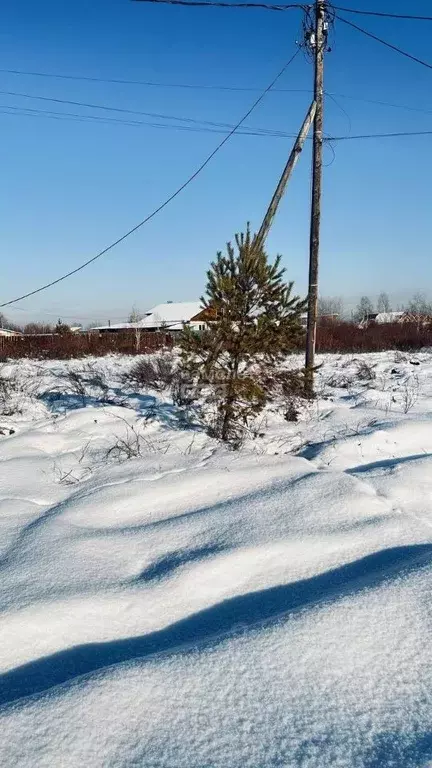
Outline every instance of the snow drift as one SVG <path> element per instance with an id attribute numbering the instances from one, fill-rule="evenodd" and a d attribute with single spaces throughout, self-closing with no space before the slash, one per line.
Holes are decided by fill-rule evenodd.
<path id="1" fill-rule="evenodd" d="M 259 451 L 255 444 L 238 453 L 230 453 L 200 433 L 178 428 L 169 410 L 149 425 L 148 453 L 123 464 L 96 460 L 125 423 L 141 423 L 144 404 L 134 395 L 127 406 L 45 408 L 35 404 L 19 417 L 3 420 L 17 431 L 0 442 L 0 719 L 0 763 L 9 766 L 188 768 L 321 768 L 425 768 L 432 763 L 432 662 L 431 637 L 432 536 L 432 448 L 429 379 L 432 355 L 424 354 L 421 358 L 417 403 L 405 414 L 402 394 L 411 371 L 409 359 L 393 375 L 394 361 L 387 355 L 368 356 L 389 388 L 376 381 L 329 388 L 299 425 L 288 425 L 269 413 L 269 429 Z M 346 360 L 328 357 L 320 376 L 346 376 Z M 106 361 L 113 388 L 125 361 Z M 83 448 L 90 445 L 93 467 L 84 469 Z M 383 399 L 387 392 L 394 405 L 386 410 Z"/>

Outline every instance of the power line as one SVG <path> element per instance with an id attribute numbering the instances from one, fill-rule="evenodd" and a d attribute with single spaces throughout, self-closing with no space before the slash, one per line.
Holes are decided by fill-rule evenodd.
<path id="1" fill-rule="evenodd" d="M 307 10 L 311 7 L 311 3 L 297 4 L 280 4 L 258 3 L 242 2 L 244 3 L 232 2 L 225 2 L 221 0 L 182 0 L 136 0 L 134 1 L 156 4 L 164 4 L 197 7 L 247 8 L 248 9 L 252 8 L 269 10 L 274 11 L 284 11 L 294 9 Z M 386 12 L 362 10 L 353 8 L 340 7 L 332 5 L 332 9 L 342 11 L 349 13 L 406 20 L 432 21 L 432 17 L 408 14 L 399 14 Z"/>
<path id="2" fill-rule="evenodd" d="M 225 133 L 222 129 L 216 129 L 153 123 L 141 121 L 130 121 L 105 117 L 79 115 L 72 113 L 53 112 L 28 108 L 22 108 L 5 105 L 0 105 L 0 113 L 28 117 L 39 116 L 58 119 L 69 119 L 77 121 L 99 121 L 105 124 L 114 123 L 129 126 L 140 126 L 198 132 Z M 411 132 L 396 132 L 354 135 L 349 134 L 345 136 L 327 136 L 322 140 L 328 143 L 335 141 L 344 141 L 352 139 L 390 138 L 395 137 L 432 135 L 432 131 L 413 131 Z M 291 133 L 261 129 L 254 130 L 236 130 L 236 136 L 253 136 L 269 138 L 294 138 L 296 133 Z M 4 110 L 16 110 L 11 113 Z M 346 117 L 350 120 L 347 112 Z"/>
<path id="3" fill-rule="evenodd" d="M 90 259 L 79 266 L 60 277 L 36 289 L 6 302 L 0 304 L 0 308 L 11 305 L 17 302 L 39 293 L 59 283 L 77 273 L 100 258 L 108 252 L 124 241 L 154 217 L 161 211 L 173 200 L 200 174 L 213 158 L 223 147 L 263 100 L 267 94 L 282 76 L 300 52 L 299 47 L 294 54 L 256 100 L 234 127 L 222 140 L 192 175 L 172 194 L 159 206 L 141 221 Z"/>
<path id="4" fill-rule="evenodd" d="M 18 75 L 42 77 L 47 78 L 119 84 L 125 84 L 149 87 L 172 88 L 216 91 L 249 92 L 261 92 L 260 88 L 236 86 L 184 83 L 163 83 L 159 82 L 116 79 L 61 74 L 10 69 L 0 69 L 0 73 L 6 73 Z M 432 115 L 432 109 L 428 110 L 413 106 L 363 98 L 336 92 L 327 92 L 328 96 L 384 106 Z M 273 88 L 271 93 L 311 93 L 310 89 Z M 191 120 L 191 118 L 180 118 L 163 115 L 163 119 Z M 27 94 L 19 94 L 24 98 L 37 98 Z M 94 108 L 107 108 L 96 104 Z M 82 106 L 79 102 L 72 103 Z M 150 114 L 138 112 L 138 114 Z"/>
<path id="5" fill-rule="evenodd" d="M 114 123 L 115 124 L 137 127 L 143 126 L 147 127 L 206 133 L 226 133 L 226 129 L 234 128 L 232 124 L 220 123 L 214 123 L 215 127 L 183 125 L 179 125 L 170 123 L 159 123 L 147 121 L 133 120 L 126 120 L 119 118 L 95 115 L 88 115 L 71 112 L 60 112 L 49 110 L 45 110 L 4 104 L 0 104 L 0 110 L 4 110 L 3 114 L 10 114 L 18 116 L 37 116 L 54 117 L 57 119 L 61 119 L 85 122 L 100 122 L 107 125 Z M 238 131 L 239 135 L 263 136 L 287 138 L 295 137 L 295 133 L 290 133 L 273 129 L 258 128 L 243 129 Z M 199 120 L 194 121 L 199 124 Z M 12 110 L 11 113 L 6 110 Z"/>
<path id="6" fill-rule="evenodd" d="M 432 64 L 421 59 L 415 56 L 392 44 L 359 26 L 337 14 L 337 19 L 378 42 L 409 59 L 424 66 L 429 69 L 432 69 Z"/>
<path id="7" fill-rule="evenodd" d="M 46 78 L 64 79 L 69 80 L 108 83 L 124 85 L 133 85 L 149 87 L 174 88 L 211 90 L 230 91 L 261 92 L 261 88 L 246 87 L 224 86 L 208 84 L 169 83 L 113 78 L 104 78 L 92 76 L 87 76 L 69 75 L 61 73 L 49 73 L 45 72 L 0 68 L 0 73 L 39 77 Z M 276 92 L 303 92 L 305 89 L 272 89 Z"/>
<path id="8" fill-rule="evenodd" d="M 305 4 L 280 4 L 256 3 L 245 2 L 241 3 L 235 2 L 227 2 L 211 0 L 207 2 L 204 0 L 136 0 L 134 1 L 158 4 L 164 4 L 185 6 L 206 7 L 240 8 L 247 8 L 262 9 L 276 11 L 282 11 L 294 9 L 304 10 L 308 6 Z"/>
<path id="9" fill-rule="evenodd" d="M 371 104 L 383 106 L 415 112 L 426 114 L 432 114 L 432 110 L 429 110 L 416 107 L 378 100 L 375 100 L 358 97 L 351 96 L 346 94 L 332 93 L 327 92 L 327 95 L 337 96 L 339 98 Z"/>
<path id="10" fill-rule="evenodd" d="M 432 130 L 430 131 L 411 131 L 382 133 L 354 135 L 338 136 L 331 136 L 322 140 L 325 142 L 345 141 L 354 140 L 388 138 L 406 137 L 423 136 L 428 136 L 432 135 Z"/>
<path id="11" fill-rule="evenodd" d="M 381 17 L 384 18 L 391 18 L 405 20 L 432 21 L 432 16 L 424 16 L 404 14 L 365 10 L 342 7 L 332 5 L 332 8 L 337 11 L 342 11 L 348 13 L 360 15 Z"/>
<path id="12" fill-rule="evenodd" d="M 136 115 L 161 119 L 177 120 L 181 122 L 194 123 L 203 123 L 209 125 L 215 125 L 219 127 L 230 127 L 223 123 L 216 123 L 209 121 L 163 114 L 110 106 L 102 104 L 97 104 L 57 98 L 11 91 L 0 90 L 0 95 L 4 95 L 27 99 L 45 101 L 49 102 L 102 110 L 112 112 L 118 112 L 124 114 Z"/>
<path id="13" fill-rule="evenodd" d="M 186 125 L 166 124 L 134 120 L 125 120 L 103 116 L 85 115 L 74 113 L 35 109 L 27 107 L 19 107 L 8 105 L 0 105 L 0 113 L 12 116 L 27 117 L 43 117 L 76 122 L 99 122 L 106 125 L 123 125 L 133 127 L 142 127 L 159 128 L 169 130 L 173 130 L 188 131 L 200 133 L 207 133 L 226 134 L 226 129 L 220 128 L 198 127 Z M 240 136 L 251 136 L 275 138 L 293 138 L 297 134 L 269 129 L 258 128 L 251 130 L 242 129 L 235 133 Z M 225 127 L 232 128 L 228 123 Z"/>

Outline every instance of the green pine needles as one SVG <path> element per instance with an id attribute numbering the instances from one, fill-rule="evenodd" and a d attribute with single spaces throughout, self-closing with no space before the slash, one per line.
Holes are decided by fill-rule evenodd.
<path id="1" fill-rule="evenodd" d="M 181 339 L 182 369 L 194 386 L 199 388 L 207 403 L 214 403 L 215 415 L 211 429 L 215 436 L 235 446 L 239 444 L 249 423 L 263 408 L 271 396 L 278 364 L 297 347 L 302 337 L 301 315 L 307 302 L 292 294 L 293 283 L 284 283 L 285 270 L 280 266 L 280 256 L 271 264 L 262 246 L 256 246 L 248 225 L 246 232 L 235 236 L 235 246 L 228 242 L 226 253 L 219 252 L 207 274 L 206 296 L 202 300 L 207 320 L 207 329 L 199 335 L 186 327 Z"/>

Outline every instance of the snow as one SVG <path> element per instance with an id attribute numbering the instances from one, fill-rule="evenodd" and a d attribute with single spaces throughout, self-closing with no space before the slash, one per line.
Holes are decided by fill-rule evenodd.
<path id="1" fill-rule="evenodd" d="M 194 302 L 169 302 L 158 305 L 151 309 L 142 320 L 139 325 L 143 327 L 151 327 L 159 325 L 163 322 L 170 325 L 189 321 L 196 315 L 202 311 L 202 305 L 199 300 Z"/>
<path id="2" fill-rule="evenodd" d="M 170 331 L 183 330 L 183 323 L 188 323 L 195 316 L 201 312 L 203 308 L 201 302 L 169 302 L 158 305 L 145 314 L 142 320 L 132 323 L 123 323 L 106 326 L 98 326 L 91 330 L 104 330 L 153 329 L 158 328 L 162 325 L 166 326 Z M 192 322 L 192 327 L 196 324 Z"/>
<path id="3" fill-rule="evenodd" d="M 375 318 L 375 322 L 378 324 L 384 324 L 398 322 L 403 318 L 406 313 L 405 311 L 390 311 L 386 312 L 379 312 Z"/>
<path id="4" fill-rule="evenodd" d="M 320 357 L 317 401 L 302 407 L 298 423 L 287 423 L 275 404 L 260 419 L 258 432 L 235 454 L 208 437 L 162 394 L 127 391 L 121 376 L 133 364 L 126 356 L 74 362 L 20 362 L 5 365 L 0 373 L 15 376 L 15 413 L 0 416 L 0 714 L 0 764 L 6 766 L 79 768 L 220 768 L 424 768 L 432 766 L 432 602 L 432 352 L 413 355 L 389 354 Z M 97 388 L 80 398 L 64 373 L 83 370 L 104 373 L 110 387 L 103 397 Z M 110 450 L 121 438 L 130 441 L 139 434 L 140 456 L 127 460 Z"/>

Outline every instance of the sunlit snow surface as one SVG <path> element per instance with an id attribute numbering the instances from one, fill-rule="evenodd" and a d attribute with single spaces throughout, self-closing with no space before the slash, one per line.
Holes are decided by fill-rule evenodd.
<path id="1" fill-rule="evenodd" d="M 118 356 L 90 362 L 109 379 L 108 403 L 89 395 L 84 401 L 66 389 L 61 375 L 67 367 L 79 371 L 89 362 L 53 363 L 24 362 L 1 367 L 3 376 L 18 371 L 21 389 L 15 394 L 20 412 L 0 417 L 0 607 L 0 766 L 55 768 L 328 768 L 426 768 L 432 761 L 432 352 L 413 355 L 324 356 L 318 376 L 318 400 L 303 409 L 298 423 L 287 423 L 275 405 L 262 417 L 257 438 L 250 437 L 239 452 L 231 453 L 206 436 L 198 425 L 186 428 L 183 414 L 159 393 L 133 393 L 121 384 L 132 360 Z M 119 438 L 127 438 L 132 427 L 143 437 L 140 457 L 121 463 L 109 451 Z M 360 366 L 367 360 L 372 379 Z"/>

